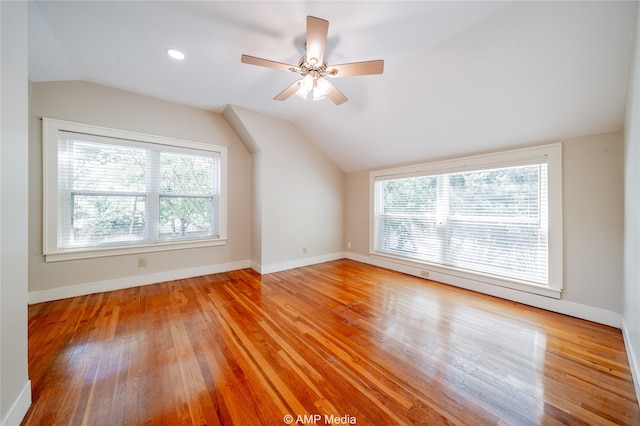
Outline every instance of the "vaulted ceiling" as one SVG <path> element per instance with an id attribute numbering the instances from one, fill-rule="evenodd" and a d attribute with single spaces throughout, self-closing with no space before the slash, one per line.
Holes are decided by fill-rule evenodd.
<path id="1" fill-rule="evenodd" d="M 81 2 L 36 1 L 29 4 L 29 76 L 32 81 L 84 80 L 216 112 L 231 104 L 292 121 L 346 172 L 476 153 L 622 129 L 624 114 L 636 1 L 512 2 L 363 1 L 351 2 L 305 1 L 199 1 Z M 293 96 L 282 103 L 272 98 L 297 78 L 297 74 L 242 64 L 239 59 L 242 53 L 296 65 L 303 53 L 307 14 L 330 21 L 326 55 L 329 64 L 378 59 L 386 60 L 383 75 L 339 78 L 332 81 L 350 100 L 338 107 L 328 100 L 313 102 Z M 164 53 L 171 47 L 182 50 L 187 58 L 179 63 Z"/>

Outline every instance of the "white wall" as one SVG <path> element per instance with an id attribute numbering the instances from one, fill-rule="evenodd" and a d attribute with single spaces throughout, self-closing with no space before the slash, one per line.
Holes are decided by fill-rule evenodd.
<path id="1" fill-rule="evenodd" d="M 254 154 L 253 159 L 255 213 L 260 216 L 254 218 L 255 232 L 260 232 L 260 243 L 259 258 L 253 258 L 254 268 L 264 273 L 340 258 L 342 253 L 344 174 L 333 162 L 303 135 L 292 123 L 230 105 L 225 111 L 224 115 Z"/>
<path id="2" fill-rule="evenodd" d="M 31 88 L 30 138 L 29 229 L 29 297 L 32 302 L 158 282 L 166 280 L 241 268 L 250 266 L 251 174 L 251 157 L 245 147 L 221 115 L 90 83 L 76 81 L 62 82 L 32 83 Z M 139 132 L 229 146 L 228 199 L 228 243 L 224 246 L 146 253 L 147 267 L 137 268 L 137 255 L 129 255 L 46 263 L 42 254 L 42 116 Z"/>
<path id="3" fill-rule="evenodd" d="M 27 2 L 0 2 L 0 195 L 0 425 L 18 425 L 32 402 L 27 363 L 27 241 L 28 227 L 27 219 L 28 165 L 28 86 L 27 63 Z"/>
<path id="4" fill-rule="evenodd" d="M 345 206 L 344 213 L 345 227 L 344 236 L 345 244 L 351 248 L 346 248 L 347 252 L 363 255 L 367 255 L 369 251 L 369 204 L 370 200 L 369 175 L 369 171 L 362 171 L 345 175 Z"/>
<path id="5" fill-rule="evenodd" d="M 253 137 L 248 130 L 243 124 L 233 107 L 229 106 L 224 109 L 222 115 L 227 121 L 237 134 L 251 154 L 251 259 L 254 265 L 260 265 L 262 262 L 262 195 L 263 190 L 261 182 L 262 170 L 262 156 L 261 149 Z"/>
<path id="6" fill-rule="evenodd" d="M 459 283 L 464 287 L 543 308 L 619 327 L 622 291 L 622 267 L 624 191 L 623 186 L 623 133 L 617 132 L 579 138 L 563 141 L 563 201 L 564 289 L 560 300 L 535 295 L 489 285 L 481 285 L 474 282 Z M 369 172 L 358 172 L 346 176 L 345 211 L 345 241 L 351 244 L 351 249 L 347 249 L 347 257 L 417 275 L 421 274 L 419 269 L 375 260 L 369 257 Z"/>
<path id="7" fill-rule="evenodd" d="M 625 121 L 625 205 L 624 222 L 625 228 L 624 251 L 624 282 L 622 304 L 622 312 L 623 330 L 628 357 L 631 365 L 637 395 L 640 399 L 640 7 L 637 8 L 636 19 L 635 40 L 627 100 L 627 105 Z"/>
<path id="8" fill-rule="evenodd" d="M 617 313 L 621 313 L 624 225 L 624 151 L 623 136 L 621 132 L 615 132 L 567 140 L 563 142 L 563 176 L 564 282 L 563 299 Z"/>

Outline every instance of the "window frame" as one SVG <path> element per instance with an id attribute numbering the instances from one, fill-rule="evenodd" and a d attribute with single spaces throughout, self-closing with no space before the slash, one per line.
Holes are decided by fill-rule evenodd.
<path id="1" fill-rule="evenodd" d="M 374 171 L 370 171 L 369 240 L 369 257 L 451 276 L 455 279 L 471 280 L 555 298 L 559 298 L 563 287 L 562 170 L 562 143 L 546 145 L 481 155 Z M 466 172 L 530 164 L 540 162 L 540 158 L 546 158 L 547 167 L 548 213 L 548 285 L 541 285 L 527 281 L 459 268 L 377 252 L 376 247 L 376 203 L 375 185 L 377 181 L 422 176 L 430 176 L 449 173 Z"/>
<path id="2" fill-rule="evenodd" d="M 42 117 L 43 139 L 43 253 L 46 262 L 50 262 L 121 255 L 225 245 L 227 241 L 227 184 L 228 146 L 192 141 L 123 130 Z M 219 227 L 219 237 L 166 241 L 144 242 L 140 244 L 126 244 L 114 246 L 88 247 L 65 249 L 58 248 L 58 228 L 62 219 L 58 210 L 59 193 L 58 188 L 58 138 L 60 132 L 82 133 L 101 137 L 132 141 L 132 146 L 138 142 L 149 144 L 217 153 L 220 157 Z"/>

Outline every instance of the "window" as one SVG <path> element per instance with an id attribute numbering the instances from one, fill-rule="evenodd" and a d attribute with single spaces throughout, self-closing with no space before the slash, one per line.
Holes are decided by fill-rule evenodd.
<path id="1" fill-rule="evenodd" d="M 551 295 L 560 291 L 562 279 L 562 264 L 560 144 L 543 147 L 405 168 L 372 172 L 372 254 L 414 263 L 421 267 L 425 265 L 450 273 L 495 284 L 519 288 L 526 286 L 552 290 Z M 542 289 L 541 294 L 550 295 Z"/>
<path id="2" fill-rule="evenodd" d="M 44 252 L 48 261 L 221 244 L 226 241 L 226 147 L 165 138 L 43 118 L 44 138 Z"/>

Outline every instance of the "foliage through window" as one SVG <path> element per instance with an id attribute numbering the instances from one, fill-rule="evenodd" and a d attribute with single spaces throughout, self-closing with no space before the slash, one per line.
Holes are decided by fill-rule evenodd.
<path id="1" fill-rule="evenodd" d="M 50 240 L 45 246 L 45 254 L 69 251 L 124 247 L 205 240 L 219 240 L 224 238 L 224 187 L 222 179 L 226 153 L 221 147 L 126 133 L 122 139 L 120 132 L 96 128 L 84 129 L 95 133 L 62 130 L 84 125 L 47 120 L 46 124 L 52 131 L 45 139 L 50 164 L 45 158 L 45 178 L 49 179 L 55 174 L 55 196 L 45 189 L 45 206 L 52 206 L 52 198 L 56 201 L 55 209 L 56 223 L 49 223 L 55 226 L 55 247 Z M 48 237 L 54 235 L 49 229 Z"/>
<path id="2" fill-rule="evenodd" d="M 404 173 L 398 170 L 373 173 L 373 253 L 497 277 L 549 287 L 550 279 L 549 201 L 548 161 L 545 155 L 527 161 L 517 160 L 511 164 L 495 166 L 452 166 L 449 171 L 443 166 L 420 170 L 420 166 Z"/>

